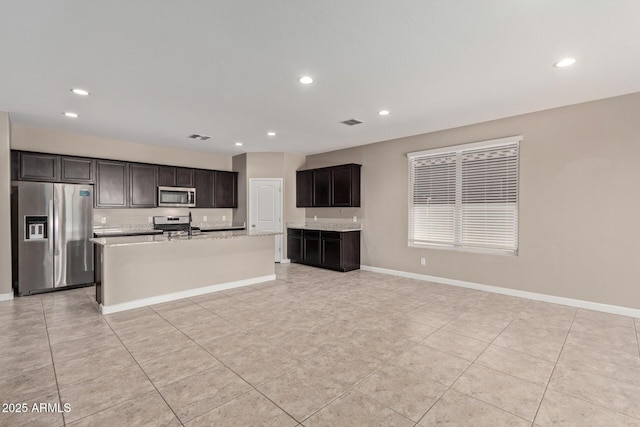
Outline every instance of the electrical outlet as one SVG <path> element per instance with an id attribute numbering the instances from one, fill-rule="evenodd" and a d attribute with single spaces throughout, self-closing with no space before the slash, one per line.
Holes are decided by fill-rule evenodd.
<path id="1" fill-rule="evenodd" d="M 203 215 L 203 221 L 206 222 L 208 218 L 209 217 L 205 215 L 204 217 Z"/>
<path id="2" fill-rule="evenodd" d="M 314 221 L 317 221 L 317 216 L 314 216 Z"/>
<path id="3" fill-rule="evenodd" d="M 356 223 L 357 221 L 357 216 L 353 216 L 353 222 Z"/>
<path id="4" fill-rule="evenodd" d="M 423 256 L 420 260 L 420 263 L 422 266 L 426 266 L 426 258 L 424 257 Z"/>
<path id="5" fill-rule="evenodd" d="M 152 223 L 153 222 L 153 218 L 154 217 L 150 216 L 148 218 L 148 223 Z"/>
<path id="6" fill-rule="evenodd" d="M 222 217 L 222 221 L 226 221 L 226 215 L 223 215 Z"/>
<path id="7" fill-rule="evenodd" d="M 100 220 L 101 224 L 106 224 L 107 220 L 106 221 L 106 217 L 101 217 Z"/>

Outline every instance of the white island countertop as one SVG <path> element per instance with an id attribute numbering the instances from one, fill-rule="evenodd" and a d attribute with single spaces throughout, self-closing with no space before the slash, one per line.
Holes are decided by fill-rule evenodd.
<path id="1" fill-rule="evenodd" d="M 106 247 L 128 246 L 146 244 L 172 243 L 209 240 L 267 236 L 282 235 L 282 232 L 253 231 L 241 230 L 235 230 L 231 231 L 208 232 L 190 236 L 180 236 L 168 237 L 164 235 L 144 235 L 115 237 L 106 237 L 94 238 L 88 239 L 94 244 Z"/>

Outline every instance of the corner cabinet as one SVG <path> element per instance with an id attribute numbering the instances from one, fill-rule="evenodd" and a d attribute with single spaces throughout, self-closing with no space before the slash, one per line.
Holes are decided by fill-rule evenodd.
<path id="1" fill-rule="evenodd" d="M 355 164 L 347 164 L 331 167 L 297 171 L 296 188 L 296 207 L 360 207 L 361 201 L 360 197 L 361 169 L 361 165 Z"/>
<path id="2" fill-rule="evenodd" d="M 237 184 L 238 174 L 237 172 L 215 171 L 214 186 L 214 208 L 237 208 Z"/>
<path id="3" fill-rule="evenodd" d="M 359 269 L 360 265 L 360 231 L 333 231 L 300 229 L 288 228 L 287 233 L 288 258 L 293 262 L 344 272 Z"/>

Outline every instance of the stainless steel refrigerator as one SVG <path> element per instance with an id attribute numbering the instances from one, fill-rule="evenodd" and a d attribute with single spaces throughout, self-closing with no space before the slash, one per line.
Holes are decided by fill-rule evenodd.
<path id="1" fill-rule="evenodd" d="M 88 239 L 92 237 L 93 227 L 93 185 L 86 185 L 17 181 L 12 183 L 13 272 L 14 287 L 19 296 L 70 286 L 94 283 L 94 267 L 93 246 Z"/>

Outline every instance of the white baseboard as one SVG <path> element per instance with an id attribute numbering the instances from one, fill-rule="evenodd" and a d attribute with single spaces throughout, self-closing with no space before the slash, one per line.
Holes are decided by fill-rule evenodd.
<path id="1" fill-rule="evenodd" d="M 101 305 L 101 314 L 110 314 L 118 312 L 176 300 L 216 292 L 256 284 L 274 280 L 276 279 L 276 274 L 269 275 L 220 284 L 207 286 L 188 290 L 170 293 L 131 301 L 107 306 Z"/>
<path id="2" fill-rule="evenodd" d="M 640 309 L 631 308 L 605 304 L 582 300 L 524 291 L 452 279 L 388 269 L 370 266 L 361 265 L 361 270 L 380 273 L 420 280 L 466 288 L 540 301 L 564 305 L 636 318 L 640 318 Z"/>
<path id="3" fill-rule="evenodd" d="M 281 259 L 280 263 L 282 264 L 286 264 L 291 263 L 291 260 L 286 258 L 285 259 Z"/>
<path id="4" fill-rule="evenodd" d="M 6 293 L 0 294 L 0 301 L 6 301 L 13 300 L 14 298 L 14 293 L 12 292 L 8 293 Z"/>

